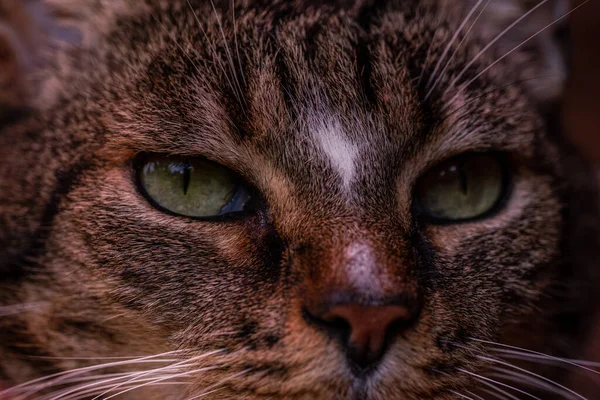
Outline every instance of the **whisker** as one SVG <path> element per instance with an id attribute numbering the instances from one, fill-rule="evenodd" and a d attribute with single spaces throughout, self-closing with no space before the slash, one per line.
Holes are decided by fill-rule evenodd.
<path id="1" fill-rule="evenodd" d="M 439 83 L 447 70 L 450 66 L 456 55 L 466 40 L 480 18 L 483 13 L 487 8 L 491 0 L 488 0 L 484 6 L 480 11 L 462 39 L 461 40 L 456 48 L 450 57 L 441 73 L 439 75 L 437 80 L 432 87 L 425 98 L 426 101 L 431 94 L 439 85 Z"/>
<path id="2" fill-rule="evenodd" d="M 449 391 L 449 392 L 458 396 L 462 398 L 471 400 L 475 400 L 474 398 L 464 395 L 455 391 L 451 391 L 453 390 Z"/>
<path id="3" fill-rule="evenodd" d="M 532 357 L 546 359 L 552 360 L 574 366 L 580 368 L 598 375 L 600 375 L 600 372 L 593 369 L 589 368 L 582 364 L 576 362 L 576 360 L 571 360 L 554 356 L 549 355 L 536 351 L 526 349 L 518 347 L 490 341 L 479 339 L 474 338 L 470 338 L 471 340 L 490 345 L 501 347 L 506 349 L 491 349 L 497 352 L 503 353 L 514 354 L 525 357 L 532 355 Z"/>
<path id="4" fill-rule="evenodd" d="M 160 378 L 146 383 L 140 384 L 104 398 L 104 400 L 107 400 L 128 392 L 134 390 L 147 386 L 170 379 L 187 376 L 201 372 L 203 372 L 212 370 L 220 368 L 216 366 L 207 367 L 199 368 L 194 370 L 176 374 L 168 375 L 165 377 Z M 101 395 L 95 397 L 96 400 Z M 109 390 L 113 391 L 114 389 Z"/>
<path id="5" fill-rule="evenodd" d="M 88 360 L 124 360 L 141 358 L 146 356 L 140 355 L 136 356 L 122 356 L 100 357 L 66 357 L 44 356 L 27 356 L 27 358 L 32 359 L 37 359 L 58 360 L 79 360 L 83 361 Z M 168 362 L 174 361 L 178 361 L 180 359 L 161 359 L 161 361 Z"/>
<path id="6" fill-rule="evenodd" d="M 100 323 L 102 323 L 102 324 L 112 320 L 115 319 L 128 315 L 128 313 L 124 312 L 125 313 L 121 313 L 114 315 L 113 315 L 101 320 Z"/>
<path id="7" fill-rule="evenodd" d="M 179 49 L 182 53 L 192 65 L 196 71 L 198 75 L 198 76 L 202 76 L 202 74 L 200 68 L 199 68 L 197 63 L 193 60 L 192 59 L 188 52 L 181 45 L 163 23 L 161 23 L 161 27 L 163 30 L 169 37 Z"/>
<path id="8" fill-rule="evenodd" d="M 470 395 L 479 400 L 485 400 L 482 397 L 475 394 L 469 391 L 466 391 L 464 392 Z"/>
<path id="9" fill-rule="evenodd" d="M 215 46 L 208 36 L 195 10 L 189 0 L 186 0 L 186 2 L 195 19 L 197 23 L 198 27 L 204 36 L 216 62 L 223 73 L 227 82 L 229 86 L 235 94 L 236 99 L 241 106 L 243 105 L 239 97 L 239 95 L 229 76 L 229 74 L 224 66 Z"/>
<path id="10" fill-rule="evenodd" d="M 549 28 L 580 8 L 586 4 L 591 0 L 585 0 L 585 1 L 571 10 L 567 12 L 547 25 L 543 28 L 539 30 L 506 53 L 491 64 L 461 87 L 461 91 L 468 87 L 480 77 L 504 59 L 524 45 Z M 458 96 L 460 91 L 458 91 L 448 103 L 452 103 Z M 453 87 L 457 81 L 457 79 L 455 79 L 446 91 L 447 92 L 449 88 Z M 470 65 L 468 65 L 459 76 L 465 73 Z M 532 9 L 530 12 L 534 10 L 542 4 L 540 4 Z"/>
<path id="11" fill-rule="evenodd" d="M 507 398 L 499 393 L 495 392 L 493 392 L 490 390 L 484 388 L 480 388 L 479 390 L 494 397 L 495 398 L 502 400 L 506 400 Z"/>
<path id="12" fill-rule="evenodd" d="M 570 399 L 575 399 L 575 397 L 569 393 L 547 383 L 542 380 L 535 377 L 522 374 L 517 371 L 513 371 L 503 368 L 495 367 L 491 369 L 498 372 L 488 375 L 491 377 L 495 377 L 501 379 L 508 380 L 513 382 L 526 384 L 534 388 L 544 389 L 550 393 L 555 394 L 559 394 L 563 397 Z"/>
<path id="13" fill-rule="evenodd" d="M 491 47 L 499 40 L 515 27 L 518 24 L 534 12 L 539 8 L 548 2 L 550 0 L 542 0 L 541 2 L 525 13 L 506 28 L 494 38 L 465 65 L 465 66 L 448 87 L 445 92 L 455 85 L 475 62 Z"/>
<path id="14" fill-rule="evenodd" d="M 99 379 L 104 379 L 118 377 L 123 377 L 128 375 L 128 373 L 111 373 L 109 374 L 101 374 L 95 375 L 81 376 L 75 377 L 65 381 L 59 383 L 53 386 L 61 386 L 70 384 L 74 383 L 78 383 L 98 380 Z M 23 394 L 19 395 L 19 399 L 24 399 L 34 394 L 38 390 L 31 390 Z M 61 390 L 67 390 L 66 388 Z M 50 386 L 44 386 L 47 387 L 52 387 Z M 52 392 L 56 393 L 57 391 Z"/>
<path id="15" fill-rule="evenodd" d="M 110 388 L 114 385 L 112 383 L 110 384 L 105 384 L 101 386 L 90 388 L 69 394 L 70 395 L 64 395 L 61 393 L 55 393 L 52 395 L 56 395 L 58 399 L 63 400 L 91 399 L 89 397 L 105 392 L 110 392 Z M 144 381 L 145 382 L 154 380 L 157 377 L 150 377 L 148 378 L 140 379 L 140 382 Z M 180 385 L 184 384 L 188 385 L 190 382 L 176 382 L 172 383 Z M 43 397 L 36 400 L 49 400 L 49 397 Z M 167 383 L 171 384 L 171 382 L 159 382 L 167 385 Z"/>
<path id="16" fill-rule="evenodd" d="M 588 367 L 600 368 L 600 363 L 591 361 L 570 359 L 557 357 L 544 354 L 528 353 L 524 351 L 501 349 L 491 349 L 498 353 L 510 355 L 514 358 L 522 359 L 532 361 L 538 360 L 545 361 L 545 364 L 550 364 L 554 365 L 567 364 L 585 369 L 596 374 L 600 374 L 600 372 Z M 531 351 L 530 349 L 525 351 Z"/>
<path id="17" fill-rule="evenodd" d="M 444 50 L 440 56 L 432 73 L 428 80 L 426 87 L 431 87 L 432 81 L 435 77 L 441 65 L 452 46 L 458 37 L 460 33 L 471 17 L 475 12 L 479 6 L 483 3 L 484 0 L 478 0 L 467 14 L 451 38 Z"/>
<path id="18" fill-rule="evenodd" d="M 489 357 L 481 356 L 477 356 L 478 358 L 483 360 L 492 362 L 511 368 L 535 377 L 551 384 L 568 392 L 582 400 L 587 400 L 587 398 L 568 388 L 558 383 L 557 383 L 550 379 L 535 373 L 511 364 L 511 363 L 506 362 Z"/>
<path id="19" fill-rule="evenodd" d="M 153 373 L 160 372 L 166 369 L 179 368 L 191 365 L 191 363 L 210 356 L 221 353 L 225 350 L 222 349 L 217 350 L 202 354 L 202 355 L 190 358 L 172 365 L 154 370 L 144 373 L 139 376 L 141 377 L 149 375 Z M 122 385 L 129 383 L 131 381 L 128 381 L 114 387 L 114 389 L 118 388 Z M 94 400 L 104 394 L 100 394 L 102 395 L 96 396 L 93 400 Z M 139 377 L 136 377 L 131 380 L 138 379 Z"/>
<path id="20" fill-rule="evenodd" d="M 239 47 L 238 43 L 236 22 L 235 11 L 235 0 L 231 0 L 232 13 L 232 17 L 234 36 L 234 44 L 236 51 L 236 55 L 238 63 L 238 67 L 245 87 L 247 84 L 244 72 L 241 63 L 241 59 L 239 51 Z"/>
<path id="21" fill-rule="evenodd" d="M 223 41 L 223 42 L 230 67 L 231 71 L 232 77 L 236 85 L 238 92 L 237 94 L 239 97 L 238 101 L 243 102 L 239 99 L 244 99 L 243 92 L 241 87 L 235 70 L 235 65 L 227 41 L 224 31 L 220 16 L 217 11 L 213 1 L 209 0 L 213 9 Z M 241 108 L 245 111 L 245 106 Z"/>
<path id="22" fill-rule="evenodd" d="M 113 376 L 118 374 L 95 375 L 94 378 L 89 381 L 95 381 L 94 384 L 80 385 L 73 385 L 62 388 L 40 395 L 36 396 L 36 400 L 49 400 L 54 399 L 69 400 L 83 396 L 89 399 L 89 396 L 99 392 L 114 385 L 114 382 L 122 379 L 126 379 L 130 377 L 132 373 L 119 374 L 118 378 L 110 378 Z M 74 379 L 74 382 L 80 381 L 80 379 Z M 69 384 L 73 382 L 67 382 L 64 384 Z"/>
<path id="23" fill-rule="evenodd" d="M 514 400 L 520 400 L 520 399 L 513 395 L 500 388 L 497 387 L 489 383 L 490 382 L 481 381 L 481 383 L 489 387 L 496 392 L 492 392 L 491 390 L 481 389 L 485 392 L 503 400 L 505 399 Z"/>
<path id="24" fill-rule="evenodd" d="M 478 2 L 473 6 L 456 31 L 447 45 L 439 59 L 431 75 L 428 80 L 427 87 L 429 90 L 425 96 L 425 101 L 427 100 L 439 82 L 444 72 L 450 64 L 457 51 L 463 43 L 465 38 L 467 37 L 487 6 L 491 0 L 487 0 L 487 2 L 477 16 L 467 32 L 465 36 L 449 59 L 436 81 L 436 75 L 451 47 L 458 37 L 460 33 L 477 9 L 482 4 L 484 0 L 478 0 Z"/>
<path id="25" fill-rule="evenodd" d="M 216 391 L 220 389 L 211 390 L 211 389 L 216 388 L 220 386 L 224 383 L 228 381 L 249 373 L 249 372 L 253 369 L 249 368 L 228 377 L 215 384 L 211 385 L 205 389 L 205 391 L 195 396 L 189 398 L 186 400 L 194 400 L 208 395 L 215 392 Z"/>
<path id="26" fill-rule="evenodd" d="M 95 382 L 85 384 L 76 386 L 72 386 L 49 393 L 43 398 L 49 400 L 61 399 L 63 400 L 79 396 L 83 393 L 96 393 L 99 389 L 98 385 L 103 385 L 104 388 L 114 387 L 116 382 L 117 386 L 122 381 L 133 377 L 141 379 L 146 375 L 173 371 L 177 372 L 192 364 L 183 364 L 180 362 L 175 365 L 171 365 L 164 367 L 148 370 L 121 373 L 115 378 L 106 379 L 106 378 L 116 374 L 110 374 L 98 375 Z M 61 385 L 73 383 L 71 379 L 61 382 Z M 154 376 L 147 379 L 154 379 Z M 99 381 L 98 378 L 105 378 Z M 111 381 L 110 385 L 105 385 Z"/>
<path id="27" fill-rule="evenodd" d="M 161 357 L 180 353 L 186 350 L 176 350 L 159 354 L 142 357 L 131 360 L 127 360 L 100 364 L 64 371 L 38 378 L 19 384 L 0 392 L 0 395 L 7 395 L 21 392 L 28 389 L 31 386 L 40 382 L 49 381 L 38 385 L 37 389 L 29 394 L 34 393 L 46 387 L 50 387 L 62 381 L 75 376 L 100 369 L 118 366 L 147 363 L 164 363 L 165 361 L 156 359 Z"/>
<path id="28" fill-rule="evenodd" d="M 512 86 L 520 84 L 539 79 L 550 78 L 557 75 L 553 74 L 547 74 L 549 75 L 538 76 L 530 78 L 517 80 L 512 82 L 490 90 L 484 92 L 470 99 L 454 109 L 449 111 L 446 115 L 446 118 L 450 116 L 467 107 L 467 106 L 484 97 Z M 453 104 L 447 103 L 441 107 L 441 111 L 444 112 Z M 458 117 L 460 119 L 462 115 Z M 467 111 L 465 114 L 469 112 Z"/>
<path id="29" fill-rule="evenodd" d="M 164 386 L 169 385 L 173 386 L 180 385 L 189 385 L 189 382 L 159 382 L 148 386 Z M 68 400 L 83 400 L 89 398 L 89 394 L 85 394 L 77 397 L 74 397 Z"/>
<path id="30" fill-rule="evenodd" d="M 537 400 L 543 400 L 531 394 L 520 389 L 514 387 L 510 385 L 494 380 L 483 376 L 469 371 L 461 368 L 458 368 L 457 370 L 464 373 L 468 374 L 476 378 L 484 383 L 492 383 L 495 385 L 499 385 L 515 391 Z"/>
<path id="31" fill-rule="evenodd" d="M 88 393 L 97 391 L 99 385 L 105 385 L 109 382 L 118 382 L 136 375 L 139 375 L 146 371 L 139 371 L 120 374 L 112 374 L 96 375 L 96 379 L 89 379 L 94 382 L 73 386 L 72 385 L 58 390 L 55 390 L 41 397 L 41 399 L 52 400 L 60 399 L 64 400 L 81 395 L 83 393 Z M 60 386 L 67 385 L 80 380 L 80 378 L 76 378 L 76 379 L 60 382 Z M 99 378 L 103 378 L 100 381 Z M 111 386 L 115 384 L 111 383 Z"/>

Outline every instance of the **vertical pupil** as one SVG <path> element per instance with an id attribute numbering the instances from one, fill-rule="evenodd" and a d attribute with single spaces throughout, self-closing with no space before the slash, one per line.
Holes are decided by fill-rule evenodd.
<path id="1" fill-rule="evenodd" d="M 188 190 L 190 182 L 191 172 L 191 167 L 189 163 L 190 162 L 186 160 L 184 163 L 183 168 L 183 185 L 184 195 L 187 195 Z"/>
<path id="2" fill-rule="evenodd" d="M 464 165 L 463 163 L 459 163 L 457 167 L 456 168 L 458 172 L 459 176 L 461 190 L 464 195 L 467 195 L 468 187 L 468 183 Z"/>

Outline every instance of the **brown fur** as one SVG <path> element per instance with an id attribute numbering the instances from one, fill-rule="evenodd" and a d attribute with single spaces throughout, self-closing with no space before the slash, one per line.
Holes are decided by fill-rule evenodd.
<path id="1" fill-rule="evenodd" d="M 444 90 L 484 45 L 514 17 L 490 11 L 461 47 L 455 41 L 456 56 L 427 101 L 426 83 L 449 40 L 470 7 L 449 1 L 345 2 L 235 2 L 235 10 L 227 2 L 192 1 L 193 12 L 186 1 L 54 1 L 43 1 L 43 20 L 53 20 L 57 28 L 39 28 L 48 43 L 40 50 L 7 41 L 0 30 L 0 51 L 29 51 L 37 61 L 31 69 L 21 68 L 15 55 L 0 75 L 3 94 L 7 80 L 20 86 L 11 97 L 20 113 L 2 126 L 0 149 L 0 305 L 34 304 L 33 309 L 0 319 L 0 376 L 10 385 L 91 362 L 51 358 L 126 356 L 186 349 L 186 358 L 222 348 L 196 365 L 220 367 L 188 378 L 190 385 L 129 392 L 130 398 L 182 398 L 185 393 L 198 394 L 227 378 L 209 398 L 362 399 L 454 399 L 456 393 L 482 386 L 459 369 L 481 372 L 487 364 L 474 356 L 486 348 L 468 338 L 488 339 L 563 356 L 577 356 L 578 343 L 585 333 L 585 299 L 590 272 L 581 253 L 595 244 L 595 235 L 577 225 L 580 218 L 595 218 L 595 196 L 587 172 L 558 133 L 556 113 L 562 78 L 547 78 L 547 58 L 559 54 L 550 34 L 535 38 L 536 45 L 516 51 L 463 90 Z M 147 153 L 202 156 L 235 170 L 261 194 L 259 211 L 237 220 L 203 221 L 168 215 L 152 207 L 137 190 L 133 165 L 137 155 Z M 411 192 L 415 181 L 429 168 L 454 155 L 475 152 L 503 152 L 509 155 L 514 177 L 511 194 L 503 208 L 489 218 L 455 225 L 429 225 L 413 213 Z M 419 317 L 394 338 L 378 368 L 363 376 L 352 370 L 340 343 L 309 322 L 303 312 L 307 305 L 338 291 L 364 303 L 404 302 L 414 304 Z M 325 159 L 314 135 L 329 130 L 343 132 L 359 160 L 350 190 L 344 186 L 344 176 Z M 475 62 L 459 82 L 467 82 L 505 52 L 511 42 L 502 40 Z M 534 28 L 548 23 L 545 10 L 527 27 Z M 515 31 L 510 40 L 522 40 L 532 32 Z M 368 271 L 358 277 L 351 272 L 362 267 Z"/>

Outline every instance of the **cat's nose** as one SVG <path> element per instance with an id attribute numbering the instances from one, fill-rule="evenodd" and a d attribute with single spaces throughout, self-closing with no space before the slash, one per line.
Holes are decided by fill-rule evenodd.
<path id="1" fill-rule="evenodd" d="M 320 325 L 330 335 L 342 340 L 349 358 L 355 366 L 363 370 L 377 363 L 383 356 L 387 346 L 393 337 L 414 319 L 415 313 L 408 308 L 400 305 L 364 305 L 353 303 L 343 303 L 311 311 L 307 310 L 310 319 Z"/>

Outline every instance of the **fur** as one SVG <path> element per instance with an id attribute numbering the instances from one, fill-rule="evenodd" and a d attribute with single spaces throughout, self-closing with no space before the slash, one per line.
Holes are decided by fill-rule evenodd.
<path id="1" fill-rule="evenodd" d="M 0 71 L 0 107 L 4 110 L 0 144 L 0 306 L 29 303 L 31 309 L 0 318 L 0 378 L 7 386 L 92 363 L 60 357 L 107 357 L 157 354 L 182 348 L 187 358 L 209 353 L 189 368 L 216 367 L 187 377 L 188 385 L 128 391 L 126 398 L 181 398 L 201 394 L 215 385 L 219 389 L 205 398 L 264 399 L 458 399 L 457 393 L 477 390 L 483 385 L 464 371 L 487 372 L 486 346 L 470 338 L 494 341 L 566 357 L 577 357 L 590 309 L 585 300 L 593 274 L 586 254 L 597 245 L 595 233 L 578 222 L 596 219 L 595 191 L 589 171 L 560 135 L 558 111 L 566 69 L 561 46 L 544 33 L 479 76 L 480 72 L 532 33 L 525 27 L 546 26 L 557 2 L 551 1 L 525 25 L 478 55 L 505 26 L 533 6 L 524 1 L 505 1 L 505 12 L 484 12 L 470 34 L 452 37 L 475 2 L 453 1 L 217 1 L 50 0 L 11 4 L 10 9 L 36 4 L 40 39 L 24 47 L 13 19 L 5 18 L 0 33 L 0 51 L 12 54 L 12 67 Z M 239 219 L 206 221 L 168 215 L 149 205 L 135 184 L 135 161 L 139 154 L 170 154 L 205 157 L 242 175 L 260 199 L 257 211 Z M 513 177 L 509 198 L 498 212 L 487 218 L 450 226 L 424 223 L 413 210 L 412 190 L 417 179 L 436 164 L 460 153 L 494 151 L 508 155 Z M 366 375 L 351 369 L 342 344 L 305 317 L 306 305 L 337 292 L 359 303 L 400 303 L 415 310 L 416 319 L 389 342 L 383 360 Z M 20 54 L 30 54 L 33 62 L 25 69 Z M 554 376 L 538 365 L 533 371 Z"/>

